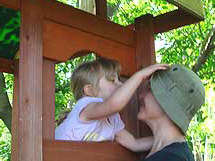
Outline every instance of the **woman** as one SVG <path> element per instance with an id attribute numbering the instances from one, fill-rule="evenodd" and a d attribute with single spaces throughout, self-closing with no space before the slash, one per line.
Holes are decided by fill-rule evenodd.
<path id="1" fill-rule="evenodd" d="M 150 83 L 147 88 L 143 83 L 139 95 L 140 106 L 140 110 L 138 114 L 138 118 L 146 123 L 151 129 L 153 133 L 154 137 L 154 142 L 152 148 L 150 152 L 145 159 L 141 160 L 148 161 L 195 161 L 186 141 L 185 136 L 190 122 L 193 117 L 200 108 L 203 103 L 204 103 L 205 95 L 204 87 L 199 77 L 193 72 L 185 67 L 181 65 L 174 65 L 167 70 L 163 71 L 158 71 L 151 76 Z"/>

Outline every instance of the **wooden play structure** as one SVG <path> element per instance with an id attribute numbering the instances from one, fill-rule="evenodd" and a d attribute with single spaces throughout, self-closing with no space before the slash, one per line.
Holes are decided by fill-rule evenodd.
<path id="1" fill-rule="evenodd" d="M 121 64 L 123 69 L 122 74 L 128 77 L 139 69 L 147 65 L 155 63 L 155 54 L 154 35 L 160 33 L 183 26 L 199 22 L 203 19 L 203 6 L 200 0 L 167 0 L 168 2 L 178 6 L 177 10 L 154 17 L 150 14 L 144 15 L 135 19 L 135 23 L 125 27 L 116 24 L 107 20 L 106 15 L 107 4 L 106 0 L 95 0 L 96 6 L 96 15 L 91 14 L 53 0 L 0 0 L 0 5 L 21 12 L 20 47 L 20 57 L 18 61 L 13 59 L 0 58 L 0 71 L 3 72 L 13 73 L 15 77 L 14 82 L 14 93 L 12 123 L 12 161 L 115 161 L 135 161 L 141 155 L 130 152 L 114 142 L 94 143 L 87 143 L 60 141 L 55 141 L 54 137 L 55 125 L 55 64 L 79 56 L 80 51 L 92 51 L 101 56 L 118 60 Z M 136 120 L 136 115 L 138 111 L 138 103 L 135 95 L 129 104 L 134 108 L 128 108 L 121 114 L 126 124 L 126 128 L 133 133 L 136 137 L 150 135 L 150 130 L 145 126 Z"/>

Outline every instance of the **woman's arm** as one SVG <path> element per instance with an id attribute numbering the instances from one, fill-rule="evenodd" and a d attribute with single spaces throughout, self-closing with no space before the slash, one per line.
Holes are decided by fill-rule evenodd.
<path id="1" fill-rule="evenodd" d="M 115 138 L 116 141 L 123 146 L 128 149 L 135 152 L 138 152 L 150 150 L 153 144 L 153 138 L 152 136 L 146 137 L 135 139 L 133 135 L 125 129 L 122 130 L 118 133 L 117 134 Z"/>

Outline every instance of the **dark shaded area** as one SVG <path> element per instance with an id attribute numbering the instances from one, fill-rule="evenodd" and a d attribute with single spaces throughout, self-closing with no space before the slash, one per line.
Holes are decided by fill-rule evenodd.
<path id="1" fill-rule="evenodd" d="M 0 57 L 2 58 L 13 59 L 15 56 L 19 48 L 19 44 L 20 40 L 19 38 L 20 30 L 20 23 L 21 19 L 20 12 L 16 11 L 0 6 Z"/>

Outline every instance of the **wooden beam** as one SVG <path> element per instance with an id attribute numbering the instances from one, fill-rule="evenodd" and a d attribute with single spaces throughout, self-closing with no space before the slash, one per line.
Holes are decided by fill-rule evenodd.
<path id="1" fill-rule="evenodd" d="M 177 10 L 160 15 L 155 17 L 154 20 L 154 33 L 156 34 L 166 32 L 170 30 L 178 28 L 186 25 L 190 25 L 191 24 L 196 23 L 202 20 L 187 13 L 182 10 L 178 9 L 180 10 Z"/>
<path id="2" fill-rule="evenodd" d="M 6 7 L 6 8 L 10 8 L 14 10 L 20 10 L 21 6 L 21 0 L 0 0 L 0 5 Z"/>
<path id="3" fill-rule="evenodd" d="M 204 19 L 200 19 L 189 14 L 180 9 L 173 11 L 165 13 L 166 14 L 159 15 L 155 17 L 154 17 L 153 21 L 154 25 L 154 32 L 155 34 L 167 32 L 167 31 L 179 28 L 180 27 L 196 23 L 197 23 Z M 133 24 L 131 24 L 127 26 L 127 28 L 134 29 L 135 27 L 135 25 Z"/>
<path id="4" fill-rule="evenodd" d="M 43 106 L 43 113 L 42 117 L 43 123 L 43 139 L 45 139 L 54 140 L 55 138 L 55 62 L 50 60 L 44 59 L 43 60 L 43 100 L 42 98 Z"/>
<path id="5" fill-rule="evenodd" d="M 18 138 L 14 144 L 17 147 L 13 147 L 15 154 L 12 155 L 16 156 L 13 161 L 42 161 L 42 62 L 42 43 L 42 11 L 41 9 L 43 0 L 36 0 L 32 1 L 26 0 L 22 0 L 22 4 L 21 9 L 22 12 L 21 17 L 21 31 L 20 38 L 21 36 L 20 48 L 19 71 L 19 89 L 18 100 L 19 104 L 18 109 L 18 121 L 17 125 L 19 128 L 16 134 Z"/>
<path id="6" fill-rule="evenodd" d="M 7 59 L 3 58 L 0 58 L 0 72 L 13 73 L 14 73 L 14 60 Z"/>
<path id="7" fill-rule="evenodd" d="M 50 21 L 44 21 L 44 38 L 43 42 L 44 46 L 44 57 L 49 59 L 62 61 L 66 61 L 71 58 L 80 55 L 75 55 L 80 51 L 92 51 L 96 53 L 100 56 L 103 56 L 109 58 L 118 60 L 122 66 L 122 74 L 128 76 L 132 74 L 136 71 L 135 66 L 135 48 L 129 47 L 117 42 L 105 39 L 105 38 L 79 30 L 63 25 L 58 24 Z"/>
<path id="8" fill-rule="evenodd" d="M 80 30 L 86 32 L 102 37 L 106 39 L 112 40 L 125 45 L 128 46 L 134 47 L 134 31 L 104 19 L 102 17 L 96 16 L 93 15 L 77 9 L 73 8 L 69 6 L 66 6 L 61 3 L 55 2 L 56 3 L 52 3 L 49 1 L 44 1 L 43 6 L 44 4 L 44 10 L 45 16 L 46 18 L 58 23 L 66 25 Z"/>
<path id="9" fill-rule="evenodd" d="M 96 6 L 96 15 L 97 15 L 105 19 L 107 19 L 107 0 L 95 0 Z"/>
<path id="10" fill-rule="evenodd" d="M 52 141 L 44 140 L 43 145 L 43 161 L 93 161 L 97 160 L 102 161 L 136 161 L 137 159 L 136 154 L 129 151 L 124 148 L 117 143 L 113 142 L 102 142 L 98 143 L 94 142 L 79 142 L 59 141 Z"/>

